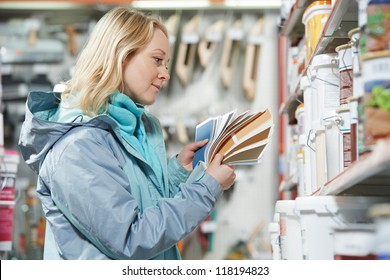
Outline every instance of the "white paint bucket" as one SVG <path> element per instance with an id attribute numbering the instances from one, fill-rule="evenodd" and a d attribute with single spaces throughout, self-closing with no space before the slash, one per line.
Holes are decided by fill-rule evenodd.
<path id="1" fill-rule="evenodd" d="M 376 231 L 374 247 L 374 251 L 378 259 L 385 260 L 390 260 L 390 237 L 389 239 L 390 233 L 390 203 L 384 203 L 375 205 L 369 210 L 369 214 L 374 220 Z"/>
<path id="2" fill-rule="evenodd" d="M 315 151 L 309 146 L 311 142 L 309 138 L 311 133 L 311 127 L 312 121 L 316 118 L 317 112 L 314 107 L 317 106 L 317 94 L 313 89 L 309 80 L 308 76 L 302 76 L 300 83 L 300 88 L 303 92 L 305 108 L 304 113 L 305 122 L 304 125 L 305 133 L 305 137 L 303 149 L 304 165 L 305 191 L 305 195 L 309 195 L 312 193 L 312 189 L 314 189 L 312 178 L 316 178 L 315 167 L 313 168 L 312 162 L 311 158 L 315 159 Z"/>
<path id="3" fill-rule="evenodd" d="M 330 54 L 325 54 L 317 55 L 313 58 L 312 63 L 308 69 L 307 75 L 309 78 L 312 87 L 317 96 L 317 103 L 313 110 L 316 110 L 316 117 L 315 119 L 319 120 L 323 112 L 327 110 L 333 110 L 338 108 L 340 104 L 339 76 L 338 63 L 336 57 L 336 53 L 332 53 Z"/>
<path id="4" fill-rule="evenodd" d="M 301 226 L 300 228 L 299 216 L 295 210 L 296 200 L 280 200 L 276 202 L 275 209 L 275 213 L 279 213 L 280 239 L 281 259 L 286 260 L 299 260 L 303 259 L 302 249 Z"/>
<path id="5" fill-rule="evenodd" d="M 302 246 L 304 259 L 317 260 L 327 260 L 334 259 L 334 243 L 333 236 L 335 227 L 347 225 L 351 223 L 366 223 L 370 221 L 367 215 L 368 209 L 373 205 L 388 200 L 388 198 L 380 197 L 341 196 L 312 196 L 310 197 L 300 197 L 296 198 L 296 209 L 299 214 L 300 220 L 300 224 L 302 231 Z"/>
<path id="6" fill-rule="evenodd" d="M 339 114 L 337 114 L 336 110 L 329 110 L 331 111 L 326 111 L 322 114 L 322 118 L 321 123 L 325 128 L 326 155 L 327 175 L 327 181 L 331 180 L 339 174 L 342 170 L 342 141 L 341 134 L 339 126 L 342 120 Z"/>
<path id="7" fill-rule="evenodd" d="M 315 137 L 315 155 L 316 177 L 316 184 L 312 190 L 313 193 L 323 186 L 327 181 L 327 169 L 326 148 L 326 144 L 325 127 L 319 123 L 321 121 L 315 121 L 312 125 Z"/>
<path id="8" fill-rule="evenodd" d="M 270 236 L 270 240 L 272 255 L 273 260 L 279 260 L 281 259 L 280 240 L 280 227 L 278 222 L 272 222 L 268 224 L 268 229 Z"/>
<path id="9" fill-rule="evenodd" d="M 323 27 L 326 23 L 330 13 L 332 9 L 331 1 L 315 1 L 308 6 L 303 14 L 302 21 L 305 26 L 306 54 L 306 63 L 307 65 L 312 55 L 315 50 L 322 31 Z"/>
<path id="10" fill-rule="evenodd" d="M 375 229 L 374 225 L 370 223 L 365 224 L 359 223 L 361 224 L 349 224 L 342 226 L 336 227 L 334 230 L 334 259 L 339 260 L 369 260 L 376 259 L 374 252 Z"/>

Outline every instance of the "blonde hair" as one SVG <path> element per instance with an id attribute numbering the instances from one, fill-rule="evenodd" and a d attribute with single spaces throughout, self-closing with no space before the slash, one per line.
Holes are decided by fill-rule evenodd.
<path id="1" fill-rule="evenodd" d="M 62 100 L 65 100 L 69 95 L 73 94 L 77 95 L 80 107 L 85 114 L 91 117 L 98 114 L 102 108 L 106 110 L 109 96 L 121 88 L 123 73 L 123 65 L 128 58 L 139 49 L 145 47 L 151 40 L 155 29 L 161 29 L 168 38 L 168 33 L 162 22 L 158 19 L 124 7 L 117 7 L 105 14 L 98 22 L 91 33 L 87 42 L 79 56 L 75 66 L 72 78 L 66 82 L 66 89 L 62 94 Z"/>

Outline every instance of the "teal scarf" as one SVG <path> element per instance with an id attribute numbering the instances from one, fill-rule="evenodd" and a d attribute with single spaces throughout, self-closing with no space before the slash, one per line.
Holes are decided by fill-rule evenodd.
<path id="1" fill-rule="evenodd" d="M 145 160 L 153 169 L 159 181 L 160 188 L 164 190 L 163 177 L 163 173 L 161 165 L 155 152 L 149 143 L 146 134 L 142 118 L 145 108 L 134 103 L 133 100 L 124 94 L 117 92 L 109 97 L 107 114 L 114 120 L 116 121 L 119 126 L 122 137 L 135 149 L 142 155 Z"/>

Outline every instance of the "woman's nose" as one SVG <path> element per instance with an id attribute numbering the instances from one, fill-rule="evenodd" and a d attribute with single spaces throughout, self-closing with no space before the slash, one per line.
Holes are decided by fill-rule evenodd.
<path id="1" fill-rule="evenodd" d="M 159 78 L 165 80 L 169 80 L 170 78 L 169 72 L 167 68 L 168 67 L 162 66 L 160 71 L 159 74 Z"/>

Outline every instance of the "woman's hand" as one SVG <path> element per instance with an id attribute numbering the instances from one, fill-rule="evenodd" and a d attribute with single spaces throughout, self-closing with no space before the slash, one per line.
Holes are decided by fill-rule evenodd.
<path id="1" fill-rule="evenodd" d="M 193 170 L 192 166 L 192 162 L 194 157 L 195 152 L 202 147 L 208 142 L 208 138 L 204 140 L 200 141 L 189 144 L 184 147 L 182 151 L 178 154 L 177 159 L 180 164 L 189 172 Z"/>
<path id="2" fill-rule="evenodd" d="M 212 176 L 218 181 L 224 191 L 230 188 L 233 184 L 235 180 L 236 176 L 235 172 L 233 167 L 225 164 L 222 164 L 223 156 L 224 155 L 218 154 L 217 154 L 206 170 L 206 174 L 207 173 Z"/>

